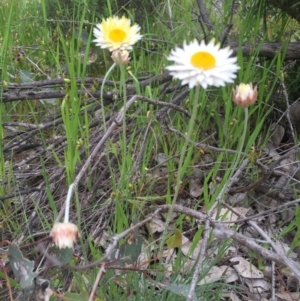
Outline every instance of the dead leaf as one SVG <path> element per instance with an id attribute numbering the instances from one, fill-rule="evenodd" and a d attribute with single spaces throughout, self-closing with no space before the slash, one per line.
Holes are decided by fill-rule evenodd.
<path id="1" fill-rule="evenodd" d="M 236 193 L 233 195 L 228 196 L 228 204 L 232 205 L 236 205 L 240 204 L 246 199 L 247 195 L 247 193 Z"/>
<path id="2" fill-rule="evenodd" d="M 145 244 L 145 240 L 142 245 L 142 249 L 140 255 L 137 260 L 139 268 L 142 269 L 147 269 L 148 266 L 150 262 L 151 256 L 151 252 L 154 248 L 154 246 L 150 247 L 147 241 Z"/>
<path id="3" fill-rule="evenodd" d="M 195 260 L 198 258 L 201 248 L 202 244 L 202 240 L 198 241 L 193 251 L 192 250 L 193 241 L 192 243 L 187 237 L 183 235 L 182 238 L 182 245 L 181 250 L 184 255 L 187 256 L 192 259 Z"/>
<path id="4" fill-rule="evenodd" d="M 229 260 L 232 262 L 238 262 L 238 263 L 233 265 L 233 267 L 237 272 L 240 275 L 245 278 L 264 278 L 264 274 L 253 265 L 245 259 L 243 257 L 237 256 L 239 257 L 234 257 Z"/>
<path id="5" fill-rule="evenodd" d="M 219 220 L 229 222 L 233 222 L 239 219 L 240 219 L 240 217 L 228 209 L 227 208 L 223 208 L 219 211 L 217 210 L 216 209 L 212 216 L 215 220 Z M 238 207 L 236 207 L 235 210 L 239 213 L 245 216 L 250 209 L 251 208 Z"/>
<path id="6" fill-rule="evenodd" d="M 165 154 L 163 153 L 158 153 L 155 157 L 154 155 L 154 159 L 159 165 L 163 166 L 167 166 L 167 164 L 166 163 L 168 159 L 167 158 Z"/>
<path id="7" fill-rule="evenodd" d="M 225 278 L 225 282 L 228 283 L 234 282 L 235 281 L 239 279 L 237 272 L 232 268 L 233 267 L 223 265 L 221 266 L 220 267 L 220 268 L 222 271 Z"/>
<path id="8" fill-rule="evenodd" d="M 278 240 L 274 242 L 276 243 L 275 244 L 278 249 L 285 254 L 289 256 L 288 257 L 295 260 L 296 258 L 297 260 L 298 255 L 294 252 L 293 251 L 289 252 L 290 250 L 290 246 L 289 246 L 285 243 L 282 242 Z"/>
<path id="9" fill-rule="evenodd" d="M 282 293 L 278 293 L 274 294 L 281 300 L 278 301 L 282 300 L 287 301 L 292 301 L 299 300 L 300 298 L 300 292 L 284 292 Z"/>
<path id="10" fill-rule="evenodd" d="M 277 124 L 273 124 L 271 129 L 273 132 L 273 133 L 270 139 L 276 148 L 277 147 L 280 145 L 280 144 L 283 138 L 285 131 L 285 130 L 281 125 Z"/>
<path id="11" fill-rule="evenodd" d="M 185 260 L 183 267 L 180 270 L 181 274 L 185 275 L 190 273 L 192 270 L 195 264 L 195 260 L 189 259 L 191 258 L 186 258 L 186 262 Z"/>
<path id="12" fill-rule="evenodd" d="M 198 198 L 202 193 L 203 189 L 203 185 L 200 183 L 198 179 L 191 179 L 190 184 L 190 195 L 194 197 L 194 198 Z"/>
<path id="13" fill-rule="evenodd" d="M 215 282 L 220 280 L 223 276 L 223 270 L 216 266 L 213 266 L 207 274 L 198 284 L 199 285 L 204 285 L 206 284 Z"/>
<path id="14" fill-rule="evenodd" d="M 241 300 L 237 295 L 236 293 L 232 292 L 225 292 L 221 294 L 223 295 L 221 296 L 225 299 L 226 298 L 228 298 L 232 301 L 241 301 Z"/>
<path id="15" fill-rule="evenodd" d="M 150 221 L 149 226 L 152 232 L 153 233 L 159 232 L 157 233 L 163 232 L 165 228 L 165 224 L 160 218 L 156 217 L 155 217 Z"/>
<path id="16" fill-rule="evenodd" d="M 271 288 L 271 284 L 263 279 L 244 279 L 245 282 L 249 288 L 250 292 L 255 293 L 262 293 L 270 290 Z"/>

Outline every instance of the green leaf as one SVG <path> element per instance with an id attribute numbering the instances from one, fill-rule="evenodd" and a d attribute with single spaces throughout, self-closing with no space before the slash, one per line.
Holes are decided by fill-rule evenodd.
<path id="1" fill-rule="evenodd" d="M 61 264 L 68 264 L 70 261 L 73 255 L 73 249 L 71 248 L 64 248 L 60 249 L 56 247 L 54 247 L 50 250 L 56 255 L 57 261 L 58 259 Z"/>
<path id="2" fill-rule="evenodd" d="M 191 286 L 183 284 L 178 284 L 170 283 L 170 284 L 166 286 L 166 289 L 180 296 L 188 297 L 189 291 Z M 194 293 L 193 300 L 198 301 L 198 299 L 196 295 Z"/>
<path id="3" fill-rule="evenodd" d="M 64 300 L 71 301 L 79 301 L 88 300 L 89 296 L 90 295 L 86 292 L 81 292 L 80 294 L 74 293 L 70 293 L 68 292 L 64 294 L 64 298 L 65 297 L 67 298 Z"/>
<path id="4" fill-rule="evenodd" d="M 21 82 L 23 83 L 32 82 L 34 79 L 35 73 L 33 73 L 27 70 L 20 70 L 20 74 Z"/>
<path id="5" fill-rule="evenodd" d="M 182 233 L 179 229 L 175 229 L 174 233 L 171 237 L 170 236 L 166 242 L 167 245 L 169 249 L 176 248 L 180 247 L 182 244 Z"/>
<path id="6" fill-rule="evenodd" d="M 76 29 L 75 36 L 78 40 L 82 40 L 83 45 L 87 45 L 89 41 L 89 35 L 87 31 L 86 30 L 82 30 L 81 33 L 78 29 L 77 31 Z"/>
<path id="7" fill-rule="evenodd" d="M 33 283 L 34 278 L 37 276 L 37 272 L 33 272 L 34 266 L 34 262 L 24 258 L 24 257 L 17 245 L 13 244 L 11 244 L 8 249 L 8 256 L 10 263 L 12 269 L 15 277 L 20 284 L 20 288 L 25 288 L 31 286 Z"/>
<path id="8" fill-rule="evenodd" d="M 133 234 L 132 232 L 126 242 L 122 244 L 119 248 L 113 251 L 112 258 L 118 259 L 117 260 L 117 265 L 123 266 L 133 264 L 135 264 L 138 258 L 141 253 L 143 240 L 142 237 L 138 236 L 138 231 L 134 231 Z M 114 264 L 115 266 L 115 261 Z"/>

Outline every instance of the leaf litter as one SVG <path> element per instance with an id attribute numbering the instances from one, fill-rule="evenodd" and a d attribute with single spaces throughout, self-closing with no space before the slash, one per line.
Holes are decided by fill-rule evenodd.
<path id="1" fill-rule="evenodd" d="M 269 250 L 268 244 L 247 221 L 255 221 L 269 236 L 274 238 L 277 251 L 282 253 L 295 262 L 299 260 L 299 245 L 291 249 L 297 229 L 296 224 L 284 237 L 280 237 L 281 229 L 294 219 L 295 203 L 285 207 L 283 202 L 292 202 L 299 185 L 299 163 L 297 159 L 298 150 L 289 146 L 282 146 L 283 130 L 279 127 L 275 127 L 274 134 L 268 143 L 257 165 L 248 164 L 257 178 L 252 179 L 247 170 L 242 170 L 239 182 L 230 187 L 226 203 L 234 207 L 234 211 L 221 203 L 210 218 L 212 222 L 229 227 L 244 237 L 249 242 L 255 242 Z M 176 204 L 191 209 L 195 208 L 205 216 L 197 221 L 186 212 L 182 230 L 178 229 L 176 223 L 182 212 L 172 212 L 167 232 L 170 236 L 160 254 L 157 253 L 159 243 L 166 228 L 167 213 L 162 212 L 156 215 L 143 227 L 120 243 L 112 252 L 113 263 L 106 263 L 107 267 L 134 269 L 155 277 L 161 272 L 153 264 L 158 260 L 164 269 L 166 283 L 179 270 L 183 282 L 189 280 L 202 249 L 202 235 L 195 240 L 196 234 L 202 226 L 205 219 L 206 208 L 197 202 L 204 194 L 203 184 L 210 170 L 214 165 L 214 152 L 208 150 L 183 179 L 182 190 Z M 290 296 L 297 298 L 298 292 L 285 292 L 286 288 L 297 291 L 292 270 L 284 271 L 284 262 L 278 263 L 277 272 L 283 274 L 288 280 L 285 285 L 280 277 L 264 272 L 270 264 L 269 260 L 250 252 L 246 246 L 228 236 L 224 229 L 223 238 L 226 242 L 223 246 L 224 250 L 219 254 L 215 250 L 222 247 L 222 240 L 211 237 L 210 246 L 205 246 L 206 262 L 209 267 L 197 285 L 201 286 L 211 283 L 228 283 L 244 288 L 244 292 L 238 294 L 228 286 L 223 294 L 232 300 L 240 300 L 239 296 L 250 294 L 269 298 L 273 285 L 277 286 L 276 293 L 277 299 L 290 300 Z M 110 227 L 111 215 L 115 208 L 115 203 L 108 197 L 111 192 L 111 179 L 107 165 L 107 157 L 99 155 L 97 166 L 83 182 L 79 192 L 82 203 L 82 213 L 86 228 L 89 229 L 89 239 L 105 251 L 110 244 Z M 59 136 L 46 140 L 49 148 L 45 149 L 41 146 L 29 150 L 21 143 L 11 144 L 10 140 L 16 135 L 7 128 L 5 143 L 8 152 L 13 148 L 18 153 L 13 159 L 13 172 L 17 180 L 19 191 L 24 191 L 29 187 L 34 190 L 22 194 L 21 198 L 24 208 L 31 208 L 32 199 L 36 200 L 37 206 L 49 208 L 47 196 L 40 194 L 40 187 L 46 187 L 46 182 L 36 185 L 38 179 L 44 173 L 37 160 L 43 154 L 45 162 L 53 162 L 53 151 L 58 156 L 63 156 L 62 147 L 66 142 L 64 137 Z M 159 151 L 153 158 L 152 166 L 146 178 L 137 179 L 138 193 L 135 199 L 145 201 L 149 193 L 161 197 L 166 194 L 166 184 L 173 176 L 168 173 L 167 162 L 172 159 Z M 9 253 L 11 268 L 16 278 L 24 288 L 32 286 L 38 274 L 33 271 L 33 265 L 22 255 L 15 257 L 17 250 L 11 249 Z M 66 185 L 63 168 L 49 165 L 47 171 L 52 184 L 52 193 L 57 204 L 62 202 Z M 20 223 L 24 228 L 24 234 L 30 229 L 32 233 L 40 231 L 41 225 L 36 218 L 35 210 L 28 211 L 29 227 L 26 219 L 20 219 Z M 23 141 L 32 136 L 38 142 L 38 133 L 29 127 L 27 130 L 18 130 L 18 139 Z M 181 295 L 186 296 L 186 286 L 170 282 L 168 289 Z M 209 185 L 209 196 L 213 195 L 218 188 L 223 176 L 220 173 Z M 91 145 L 95 144 L 99 138 L 99 130 L 95 124 L 90 127 L 91 137 Z M 145 211 L 145 215 L 162 205 L 157 198 Z M 57 127 L 62 122 L 58 119 L 47 124 L 48 128 Z M 84 191 L 90 179 L 96 182 L 91 191 Z M 19 197 L 11 196 L 11 205 L 21 204 Z M 112 136 L 117 153 L 121 152 L 117 140 L 117 136 Z M 120 176 L 117 166 L 112 159 L 112 165 L 116 178 Z M 92 211 L 88 204 L 95 202 L 99 206 L 98 210 Z M 178 269 L 176 262 L 180 257 L 183 265 Z M 165 111 L 161 108 L 157 113 L 158 118 Z M 172 81 L 166 74 L 162 81 Z M 129 121 L 128 132 L 134 128 Z M 97 230 L 100 224 L 102 229 L 100 236 Z M 111 100 L 112 95 L 106 94 L 107 100 Z M 6 160 L 10 160 L 10 156 L 7 152 Z M 51 217 L 51 209 L 46 214 Z M 8 236 L 4 226 L 2 230 Z M 128 85 L 129 96 L 131 91 Z M 81 155 L 84 159 L 84 150 Z"/>

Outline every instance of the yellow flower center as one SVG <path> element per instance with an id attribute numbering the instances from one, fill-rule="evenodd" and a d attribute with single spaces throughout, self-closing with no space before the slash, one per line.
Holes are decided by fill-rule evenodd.
<path id="1" fill-rule="evenodd" d="M 118 28 L 116 29 L 111 30 L 109 34 L 109 38 L 114 42 L 122 42 L 126 37 L 126 33 L 121 29 Z"/>
<path id="2" fill-rule="evenodd" d="M 205 69 L 205 70 L 213 68 L 216 64 L 216 60 L 214 56 L 211 54 L 207 52 L 203 51 L 199 51 L 192 55 L 191 60 L 191 64 L 195 67 L 201 69 Z"/>
<path id="3" fill-rule="evenodd" d="M 250 86 L 248 85 L 250 84 L 241 84 L 240 83 L 239 88 L 240 93 L 245 93 L 251 90 Z"/>

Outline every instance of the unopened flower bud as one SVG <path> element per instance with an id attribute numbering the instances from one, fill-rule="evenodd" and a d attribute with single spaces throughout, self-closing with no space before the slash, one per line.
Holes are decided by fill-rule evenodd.
<path id="1" fill-rule="evenodd" d="M 234 90 L 233 88 L 233 100 L 237 105 L 241 107 L 246 108 L 250 106 L 256 102 L 258 94 L 257 90 L 257 86 L 253 87 L 252 83 L 248 84 L 240 83 L 242 84 L 238 85 Z"/>
<path id="2" fill-rule="evenodd" d="M 80 236 L 79 231 L 76 225 L 72 223 L 55 223 L 50 233 L 50 235 L 53 239 L 54 244 L 59 248 L 72 248 L 78 237 Z"/>
<path id="3" fill-rule="evenodd" d="M 115 63 L 119 64 L 120 65 L 127 65 L 129 62 L 130 61 L 129 52 L 125 50 L 114 50 L 112 53 L 111 57 Z"/>

